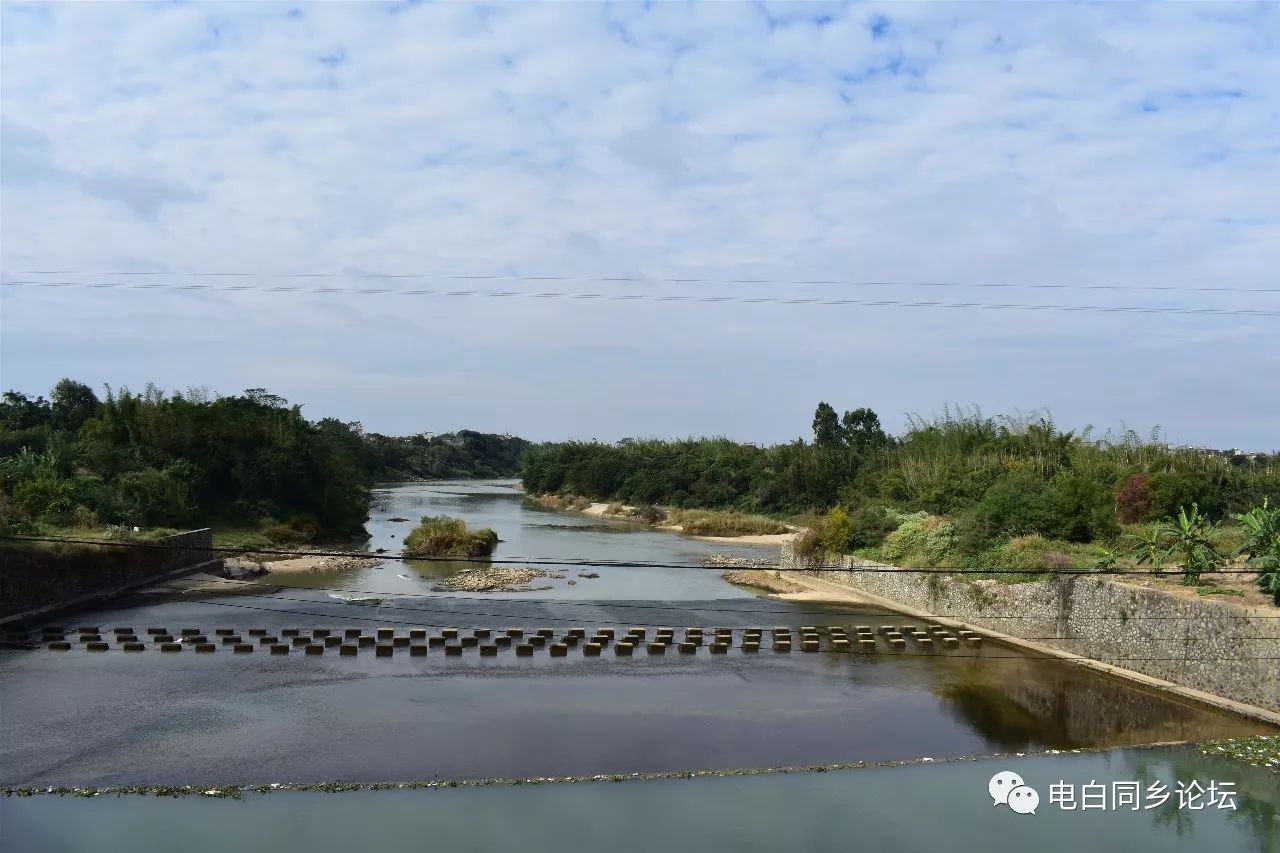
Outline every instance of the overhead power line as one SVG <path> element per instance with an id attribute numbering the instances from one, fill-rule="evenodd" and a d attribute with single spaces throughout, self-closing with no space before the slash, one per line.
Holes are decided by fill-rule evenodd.
<path id="1" fill-rule="evenodd" d="M 824 286 L 863 288 L 887 287 L 894 288 L 920 287 L 935 288 L 1024 289 L 1074 291 L 1245 293 L 1280 293 L 1280 287 L 1260 287 L 1172 285 L 1075 284 L 1013 282 L 902 281 L 831 279 L 629 276 L 594 276 L 350 272 L 270 272 L 224 271 L 174 272 L 162 271 L 94 271 L 65 270 L 26 270 L 13 273 L 18 276 L 51 275 L 93 277 L 142 277 L 169 276 L 177 278 L 370 279 L 399 280 L 559 282 L 585 282 L 666 285 L 704 284 L 709 285 Z"/>
<path id="2" fill-rule="evenodd" d="M 1056 304 L 919 301 L 887 299 L 843 299 L 761 296 L 658 295 L 650 293 L 553 292 L 374 288 L 225 285 L 154 283 L 11 280 L 0 282 L 5 288 L 72 288 L 153 291 L 235 293 L 240 292 L 324 295 L 412 296 L 442 298 L 512 298 L 536 300 L 554 299 L 613 302 L 659 302 L 701 304 L 732 304 L 797 305 L 995 310 L 1039 312 L 1106 313 L 1205 316 L 1238 316 L 1257 317 L 1280 316 L 1280 310 L 1207 308 L 1203 307 L 1079 305 Z"/>
<path id="3" fill-rule="evenodd" d="M 633 568 L 667 568 L 721 571 L 735 569 L 784 570 L 780 564 L 729 566 L 708 565 L 700 563 L 677 563 L 642 561 L 617 561 L 583 558 L 503 557 L 456 557 L 414 556 L 403 553 L 376 553 L 352 551 L 305 551 L 244 547 L 211 546 L 197 548 L 153 542 L 122 542 L 109 540 L 10 535 L 0 535 L 0 540 L 89 545 L 160 550 L 199 551 L 234 555 L 269 554 L 274 556 L 363 558 L 381 560 L 511 565 L 548 567 Z M 1150 569 L 1045 569 L 1038 570 L 986 568 L 894 567 L 887 566 L 853 567 L 836 564 L 820 564 L 791 570 L 809 572 L 911 573 L 920 574 L 977 575 L 1005 574 L 1014 575 L 1041 574 L 1093 576 L 1118 575 L 1151 575 Z M 1248 568 L 1239 569 L 1221 568 L 1212 571 L 1217 574 L 1257 574 L 1257 570 Z"/>

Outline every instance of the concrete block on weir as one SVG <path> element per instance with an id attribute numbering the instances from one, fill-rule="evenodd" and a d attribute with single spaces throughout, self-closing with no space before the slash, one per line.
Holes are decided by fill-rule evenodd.
<path id="1" fill-rule="evenodd" d="M 804 652 L 815 652 L 819 650 L 819 641 L 815 639 L 816 640 L 804 640 L 801 644 L 801 650 Z"/>
<path id="2" fill-rule="evenodd" d="M 775 640 L 772 647 L 775 652 L 791 652 L 791 643 L 788 641 L 779 641 Z"/>
<path id="3" fill-rule="evenodd" d="M 682 654 L 696 654 L 698 646 L 697 643 L 685 641 L 678 644 L 678 652 Z"/>
<path id="4" fill-rule="evenodd" d="M 428 642 L 428 647 L 441 647 L 445 645 L 446 641 L 445 637 L 437 635 L 429 637 Z"/>
<path id="5" fill-rule="evenodd" d="M 659 642 L 652 642 L 647 645 L 647 652 L 652 655 L 659 654 L 664 654 L 666 649 L 666 644 Z"/>
<path id="6" fill-rule="evenodd" d="M 957 637 L 947 636 L 940 639 L 947 648 L 959 648 L 960 642 Z"/>
<path id="7" fill-rule="evenodd" d="M 527 638 L 527 644 L 536 647 L 541 647 L 545 645 L 547 639 L 544 635 L 534 635 Z"/>
<path id="8" fill-rule="evenodd" d="M 585 638 L 586 634 L 586 629 L 579 627 L 570 628 L 567 634 L 574 637 L 580 638 Z"/>
<path id="9" fill-rule="evenodd" d="M 620 656 L 632 656 L 634 646 L 629 642 L 624 642 L 620 641 L 614 645 L 615 655 Z"/>
<path id="10" fill-rule="evenodd" d="M 498 652 L 498 647 L 495 645 L 485 644 L 479 646 L 479 652 L 481 656 L 496 656 Z"/>
<path id="11" fill-rule="evenodd" d="M 423 640 L 427 638 L 428 634 L 427 630 L 423 628 L 410 629 L 409 634 L 410 638 L 416 640 Z"/>
<path id="12" fill-rule="evenodd" d="M 849 640 L 842 638 L 832 638 L 831 645 L 834 650 L 841 651 L 846 651 L 850 649 L 851 645 Z"/>
<path id="13" fill-rule="evenodd" d="M 465 636 L 460 638 L 461 646 L 468 648 L 477 646 L 479 642 L 479 638 L 475 636 Z"/>
<path id="14" fill-rule="evenodd" d="M 563 643 L 552 643 L 549 648 L 551 657 L 563 657 L 567 656 L 568 646 Z"/>
<path id="15" fill-rule="evenodd" d="M 441 632 L 442 636 L 447 639 L 456 639 L 459 634 L 459 628 L 444 628 Z"/>
<path id="16" fill-rule="evenodd" d="M 865 651 L 873 651 L 876 647 L 875 639 L 865 638 L 859 640 L 858 643 L 859 649 Z"/>
<path id="17" fill-rule="evenodd" d="M 888 640 L 889 644 L 894 648 L 900 650 L 906 648 L 906 641 L 900 636 L 895 637 L 890 637 Z"/>
<path id="18" fill-rule="evenodd" d="M 394 652 L 394 647 L 388 644 L 377 644 L 375 647 L 375 653 L 376 657 L 391 657 Z"/>
<path id="19" fill-rule="evenodd" d="M 730 647 L 729 643 L 722 642 L 715 642 L 709 646 L 709 651 L 713 654 L 726 654 Z"/>
<path id="20" fill-rule="evenodd" d="M 324 637 L 324 645 L 327 647 L 338 647 L 342 645 L 343 639 L 335 635 L 332 635 Z"/>
<path id="21" fill-rule="evenodd" d="M 121 647 L 124 652 L 138 652 L 145 651 L 146 647 L 145 643 L 137 642 L 124 642 Z"/>
<path id="22" fill-rule="evenodd" d="M 345 637 L 352 638 L 358 637 L 362 635 L 364 629 L 358 628 L 346 628 L 343 633 Z"/>
<path id="23" fill-rule="evenodd" d="M 329 628 L 316 628 L 311 631 L 311 635 L 316 638 L 324 638 L 330 636 L 331 632 Z"/>
<path id="24" fill-rule="evenodd" d="M 395 634 L 395 629 L 391 628 L 379 628 L 376 632 L 376 636 L 378 640 L 387 640 L 393 638 Z M 456 637 L 456 630 L 455 635 Z"/>
<path id="25" fill-rule="evenodd" d="M 446 645 L 444 648 L 446 656 L 461 656 L 465 647 L 458 645 Z"/>
<path id="26" fill-rule="evenodd" d="M 291 644 L 296 647 L 307 646 L 311 641 L 309 637 L 301 636 L 291 636 Z"/>
<path id="27" fill-rule="evenodd" d="M 353 644 L 344 644 L 339 647 L 339 653 L 343 656 L 354 656 L 358 654 L 358 646 Z"/>
<path id="28" fill-rule="evenodd" d="M 426 656 L 428 653 L 428 646 L 422 645 L 411 645 L 409 648 L 410 657 Z"/>
<path id="29" fill-rule="evenodd" d="M 160 651 L 163 652 L 181 652 L 183 648 L 182 643 L 172 642 L 164 642 L 159 645 Z"/>
<path id="30" fill-rule="evenodd" d="M 744 652 L 758 652 L 760 647 L 759 641 L 753 640 L 744 640 L 741 645 L 741 650 Z"/>
<path id="31" fill-rule="evenodd" d="M 233 653 L 239 654 L 252 653 L 254 650 L 254 646 L 250 643 L 238 643 L 233 648 Z"/>
<path id="32" fill-rule="evenodd" d="M 131 634 L 120 634 L 115 636 L 115 640 L 120 643 L 129 642 L 139 642 L 137 635 Z"/>
<path id="33" fill-rule="evenodd" d="M 977 635 L 971 635 L 964 638 L 964 642 L 971 647 L 979 647 L 982 645 L 983 641 L 982 637 Z"/>
<path id="34" fill-rule="evenodd" d="M 600 656 L 603 646 L 594 642 L 584 643 L 582 647 L 583 655 L 586 656 Z"/>
<path id="35" fill-rule="evenodd" d="M 410 638 L 406 636 L 392 637 L 392 644 L 396 647 L 408 647 L 410 644 Z"/>
<path id="36" fill-rule="evenodd" d="M 571 635 L 567 635 L 562 638 L 561 642 L 569 647 L 577 647 L 580 638 L 577 636 Z"/>
<path id="37" fill-rule="evenodd" d="M 531 644 L 523 643 L 515 646 L 516 655 L 522 657 L 529 657 L 533 655 L 534 651 L 534 647 Z"/>
<path id="38" fill-rule="evenodd" d="M 513 642 L 513 638 L 508 635 L 499 635 L 494 638 L 495 645 L 499 647 L 510 647 Z"/>
<path id="39" fill-rule="evenodd" d="M 371 647 L 377 644 L 376 638 L 368 635 L 363 635 L 357 638 L 356 637 L 358 647 Z"/>
<path id="40" fill-rule="evenodd" d="M 880 625 L 879 628 L 879 634 L 886 635 L 897 632 L 897 628 L 892 625 Z"/>
<path id="41" fill-rule="evenodd" d="M 542 627 L 536 630 L 535 635 L 548 639 L 555 637 L 555 632 L 552 628 Z"/>
<path id="42" fill-rule="evenodd" d="M 520 628 L 508 628 L 505 632 L 508 637 L 517 638 L 523 637 L 524 633 L 524 630 Z"/>
<path id="43" fill-rule="evenodd" d="M 286 644 L 278 643 L 270 646 L 270 653 L 273 655 L 287 655 L 290 650 L 290 646 Z"/>
<path id="44" fill-rule="evenodd" d="M 101 652 L 109 650 L 109 644 L 101 641 L 88 642 L 85 647 L 87 651 L 94 652 Z"/>
<path id="45" fill-rule="evenodd" d="M 615 635 L 615 630 L 610 627 L 605 628 L 600 628 L 596 629 L 597 636 L 604 636 L 612 639 Z"/>
<path id="46" fill-rule="evenodd" d="M 638 627 L 634 627 L 628 630 L 628 635 L 642 639 L 646 637 L 646 629 Z"/>
<path id="47" fill-rule="evenodd" d="M 923 638 L 917 638 L 917 644 L 921 647 L 927 649 L 932 649 L 934 644 L 932 639 L 927 637 Z"/>
<path id="48" fill-rule="evenodd" d="M 311 644 L 306 646 L 305 647 L 305 654 L 313 656 L 318 655 L 322 655 L 325 647 L 323 645 L 315 644 Z"/>
<path id="49" fill-rule="evenodd" d="M 477 638 L 487 638 L 491 636 L 491 629 L 485 628 L 477 628 L 473 630 L 473 635 Z"/>

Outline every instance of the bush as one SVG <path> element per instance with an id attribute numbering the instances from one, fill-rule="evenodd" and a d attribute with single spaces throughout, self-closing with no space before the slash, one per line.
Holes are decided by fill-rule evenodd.
<path id="1" fill-rule="evenodd" d="M 478 557 L 491 555 L 498 541 L 497 533 L 488 528 L 469 530 L 463 520 L 444 516 L 424 516 L 419 525 L 404 539 L 404 555 L 410 557 Z"/>
<path id="2" fill-rule="evenodd" d="M 850 550 L 854 531 L 854 527 L 847 513 L 840 507 L 835 507 L 826 514 L 821 520 L 818 535 L 822 549 L 828 553 L 844 553 Z"/>
<path id="3" fill-rule="evenodd" d="M 887 535 L 881 547 L 881 554 L 887 561 L 900 565 L 911 565 L 921 567 L 932 567 L 941 566 L 954 560 L 954 550 L 956 543 L 956 530 L 954 525 L 943 517 L 917 513 L 905 517 L 898 529 Z"/>
<path id="4" fill-rule="evenodd" d="M 1150 477 L 1143 473 L 1130 475 L 1116 490 L 1115 495 L 1116 514 L 1121 524 L 1133 524 L 1147 519 L 1151 509 L 1151 500 Z"/>
<path id="5" fill-rule="evenodd" d="M 667 520 L 667 513 L 661 508 L 652 504 L 643 504 L 634 508 L 630 513 L 632 517 L 637 518 L 649 524 L 659 524 Z"/>
<path id="6" fill-rule="evenodd" d="M 855 510 L 850 516 L 853 532 L 850 544 L 854 549 L 880 546 L 889 534 L 896 530 L 901 522 L 897 515 L 880 505 L 864 505 Z"/>

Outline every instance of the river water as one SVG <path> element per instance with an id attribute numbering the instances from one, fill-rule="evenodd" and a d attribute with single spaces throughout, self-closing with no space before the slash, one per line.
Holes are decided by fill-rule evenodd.
<path id="1" fill-rule="evenodd" d="M 769 767 L 1100 747 L 1264 733 L 1273 729 L 989 641 L 982 649 L 937 654 L 745 653 L 586 658 L 576 648 L 565 658 L 438 654 L 352 657 L 250 654 L 0 651 L 0 783 L 16 786 L 394 781 Z M 244 594 L 139 596 L 65 619 L 67 624 L 185 627 L 248 629 L 375 627 L 552 627 L 752 626 L 901 622 L 902 618 L 871 607 L 825 607 L 757 598 L 697 564 L 712 552 L 776 559 L 777 549 L 701 542 L 643 526 L 539 509 L 504 482 L 409 483 L 379 489 L 367 548 L 394 551 L 419 516 L 444 513 L 499 532 L 499 557 L 665 563 L 667 568 L 603 566 L 584 579 L 575 566 L 534 593 L 456 594 L 432 591 L 439 578 L 461 564 L 383 561 L 374 567 L 306 575 L 270 576 Z M 513 840 L 540 825 L 532 814 L 619 813 L 639 802 L 665 816 L 650 827 L 652 838 L 700 837 L 695 808 L 671 805 L 686 798 L 712 813 L 707 832 L 728 834 L 737 850 L 796 846 L 755 826 L 772 801 L 827 829 L 791 841 L 850 838 L 852 815 L 897 814 L 867 780 L 929 780 L 929 810 L 955 811 L 954 802 L 933 802 L 967 763 L 893 771 L 901 777 L 842 774 L 609 786 L 467 790 L 413 799 L 406 793 L 340 795 L 292 794 L 237 803 L 127 799 L 106 817 L 102 803 L 53 798 L 5 801 L 6 831 L 42 843 L 13 849 L 74 849 L 88 822 L 123 839 L 144 822 L 156 838 L 195 838 L 189 827 L 225 826 L 222 815 L 265 834 L 285 832 L 277 802 L 300 815 L 286 826 L 312 849 L 335 849 L 301 828 L 324 818 L 378 823 L 372 850 L 401 845 L 431 820 L 443 838 L 466 838 L 481 808 L 507 814 Z M 384 596 L 381 606 L 356 606 L 334 598 L 356 589 Z M 1204 819 L 1216 838 L 1235 839 L 1219 818 Z M 95 845 L 96 850 L 153 849 L 158 843 Z M 946 839 L 902 823 L 902 837 Z M 867 806 L 843 814 L 837 804 L 852 796 Z M 198 839 L 173 849 L 213 850 Z M 603 839 L 608 823 L 591 823 Z"/>
<path id="2" fill-rule="evenodd" d="M 471 528 L 488 527 L 496 531 L 501 540 L 493 556 L 500 560 L 536 559 L 657 563 L 675 567 L 591 567 L 585 572 L 599 574 L 598 578 L 581 577 L 582 570 L 570 569 L 564 578 L 537 578 L 532 584 L 539 598 L 601 600 L 630 599 L 685 600 L 748 598 L 752 595 L 720 579 L 720 571 L 694 570 L 681 567 L 699 564 L 707 555 L 719 553 L 777 560 L 778 548 L 705 542 L 654 529 L 648 525 L 596 518 L 573 512 L 559 512 L 542 508 L 518 491 L 514 480 L 463 481 L 387 484 L 376 489 L 367 530 L 371 537 L 364 547 L 371 552 L 382 549 L 391 554 L 402 549 L 404 538 L 424 515 L 447 515 L 463 519 Z M 441 578 L 473 564 L 446 561 L 382 561 L 377 567 L 270 577 L 269 582 L 314 588 L 329 587 L 395 594 L 428 594 Z M 530 593 L 490 593 L 492 598 L 531 598 Z"/>

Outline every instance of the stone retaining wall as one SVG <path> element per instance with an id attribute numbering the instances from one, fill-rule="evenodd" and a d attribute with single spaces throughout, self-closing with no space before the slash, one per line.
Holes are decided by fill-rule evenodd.
<path id="1" fill-rule="evenodd" d="M 827 564 L 844 564 L 851 570 L 813 573 L 823 579 L 918 609 L 1042 644 L 1192 688 L 1280 712 L 1280 617 L 1280 609 L 1250 608 L 1218 601 L 1193 599 L 1100 577 L 1061 576 L 1045 581 L 1011 584 L 939 574 L 857 570 L 861 568 L 893 568 L 846 556 L 833 561 L 828 554 Z M 797 556 L 789 542 L 782 547 L 782 568 L 803 573 L 812 562 Z"/>
<path id="2" fill-rule="evenodd" d="M 0 548 L 0 621 L 7 621 L 21 614 L 31 614 L 101 596 L 156 580 L 184 568 L 205 565 L 214 560 L 212 530 L 206 528 L 172 535 L 148 544 L 161 547 L 129 547 L 7 541 Z"/>

